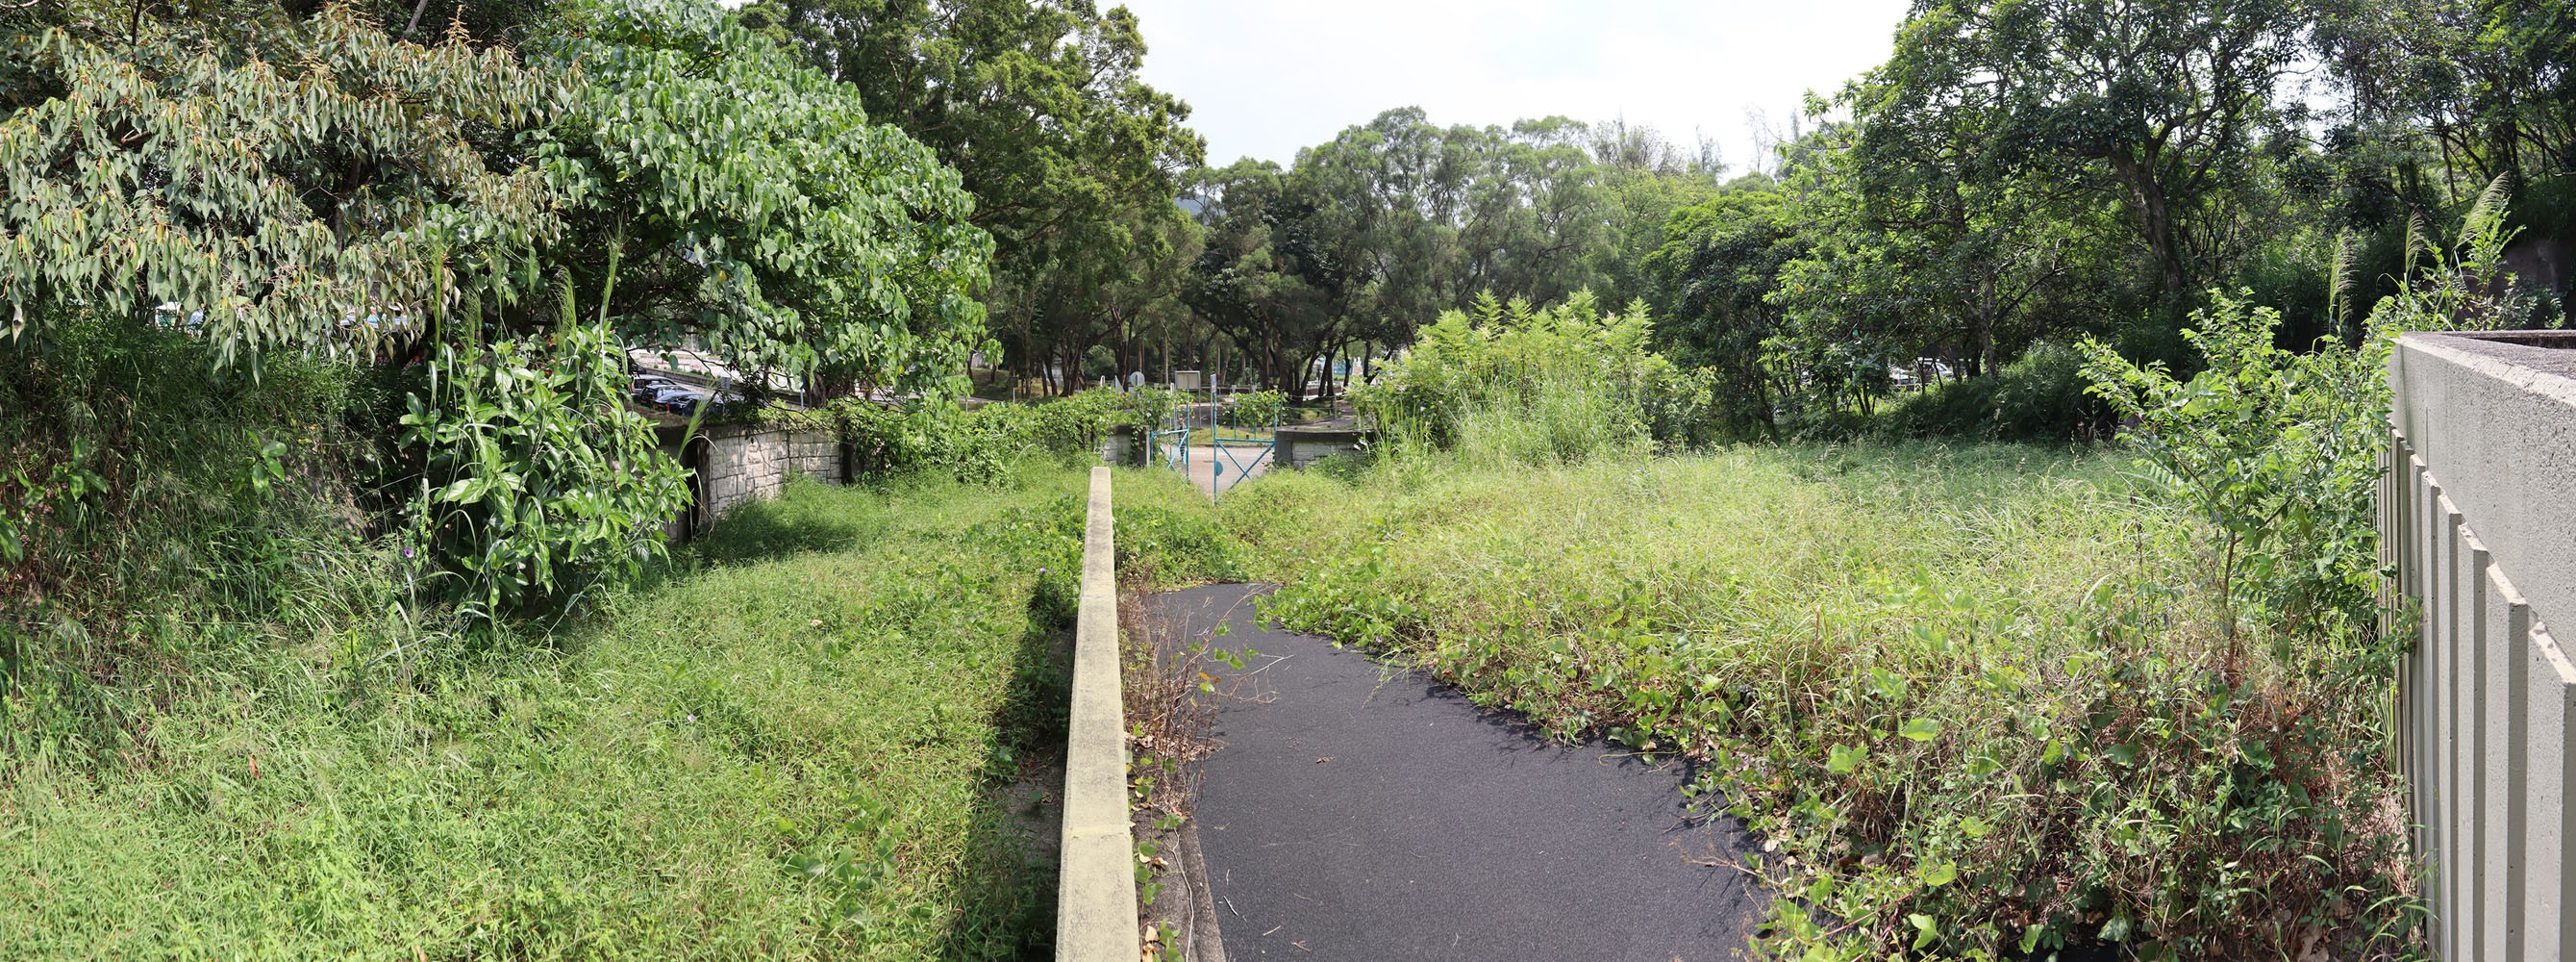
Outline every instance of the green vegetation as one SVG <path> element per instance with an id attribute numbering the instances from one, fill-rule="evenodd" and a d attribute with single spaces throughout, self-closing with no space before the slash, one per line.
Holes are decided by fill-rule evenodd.
<path id="1" fill-rule="evenodd" d="M 593 615 L 546 638 L 510 636 L 473 644 L 356 619 L 289 641 L 242 627 L 155 621 L 151 634 L 175 645 L 238 636 L 223 666 L 171 683 L 151 720 L 120 753 L 14 751 L 0 775 L 0 870 L 29 894 L 0 908 L 13 955 L 316 957 L 1019 958 L 1042 952 L 1052 933 L 1053 887 L 1033 759 L 1060 749 L 1064 676 L 1052 643 L 1073 617 L 1084 474 L 1032 462 L 999 488 L 937 481 L 848 490 L 798 483 L 779 501 L 745 507 L 639 587 L 600 598 Z M 1121 475 L 1120 541 L 1131 565 L 1183 580 L 1230 573 L 1231 559 L 1201 497 L 1164 471 Z M 12 735 L 25 745 L 31 716 L 12 712 Z"/>
<path id="2" fill-rule="evenodd" d="M 2258 957 L 2310 943 L 2386 948 L 2403 943 L 2403 826 L 2388 814 L 2398 785 L 2381 750 L 2389 666 L 2343 660 L 2339 649 L 2282 644 L 2249 653 L 2236 681 L 2218 672 L 2228 646 L 2188 528 L 2133 494 L 2116 454 L 1919 445 L 1732 449 L 1704 454 L 1543 464 L 1448 456 L 1382 461 L 1345 482 L 1317 473 L 1273 473 L 1230 494 L 1221 511 L 1282 588 L 1269 610 L 1287 623 L 1422 665 L 1484 704 L 1516 708 L 1558 737 L 1602 736 L 1642 753 L 1703 763 L 1699 787 L 1777 845 L 1755 867 L 1796 901 L 1773 919 L 1778 947 L 1851 959 L 1900 947 L 1924 957 L 1990 957 L 2094 938 L 2128 942 L 2140 956 Z"/>
<path id="3" fill-rule="evenodd" d="M 2398 639 L 2380 637 L 2372 512 L 2387 337 L 2404 330 L 2563 324 L 2565 293 L 2506 277 L 2576 240 L 2576 19 L 2552 3 L 2220 0 L 2118 5 L 1919 0 L 1882 65 L 1801 109 L 1742 171 L 1641 128 L 1546 118 L 1481 129 L 1394 109 L 1279 164 L 1208 166 L 1185 104 L 1139 80 L 1144 34 L 1129 10 L 1053 0 L 762 0 L 735 12 L 700 0 L 0 1 L 0 694 L 0 929 L 24 955 L 1012 958 L 1040 950 L 1050 898 L 1024 792 L 1062 704 L 1051 640 L 1071 613 L 1080 477 L 1106 431 L 1165 427 L 1187 398 L 1166 390 L 1072 392 L 1065 379 L 1194 366 L 1240 393 L 1193 440 L 1254 439 L 1351 404 L 1383 437 L 1374 457 L 1249 483 L 1218 512 L 1168 472 L 1121 476 L 1121 566 L 1132 580 L 1276 577 L 1280 617 L 1415 661 L 1546 726 L 1704 765 L 1701 783 L 1778 846 L 1756 869 L 1785 887 L 1772 944 L 1787 951 L 1981 958 L 2107 939 L 2140 958 L 2406 954 L 2419 933 L 2381 727 Z M 838 433 L 868 480 L 849 491 L 799 484 L 675 554 L 661 535 L 687 486 L 628 375 L 636 356 L 688 348 L 730 369 L 719 416 L 798 421 Z M 1044 382 L 1049 402 L 960 406 L 980 362 L 991 394 Z"/>
<path id="4" fill-rule="evenodd" d="M 1612 452 L 1643 453 L 1655 442 L 1683 443 L 1702 421 L 1700 380 L 1648 349 L 1654 326 L 1640 305 L 1618 314 L 1599 310 L 1588 294 L 1578 293 L 1561 304 L 1535 307 L 1521 300 L 1504 305 L 1483 297 L 1471 313 L 1450 311 L 1424 330 L 1415 350 L 1391 365 L 1382 381 L 1354 393 L 1354 404 L 1401 454 L 1442 450 L 1535 463 L 1569 461 Z"/>
<path id="5" fill-rule="evenodd" d="M 1387 429 L 1375 461 L 1248 484 L 1224 502 L 1224 517 L 1283 587 L 1266 605 L 1282 621 L 1421 665 L 1488 705 L 1516 708 L 1558 738 L 1596 737 L 1700 766 L 1695 788 L 1763 833 L 1766 852 L 1753 866 L 1785 895 L 1769 932 L 1772 948 L 1812 957 L 1994 958 L 2102 940 L 2140 958 L 2285 956 L 2322 945 L 2343 956 L 2403 951 L 2416 935 L 2410 858 L 2386 728 L 2399 645 L 2381 636 L 2374 520 L 2386 338 L 2408 325 L 2473 323 L 2507 312 L 2515 289 L 2489 276 L 2506 232 L 2500 208 L 2482 204 L 2448 270 L 2374 309 L 2369 346 L 2298 354 L 2274 346 L 2278 313 L 2223 296 L 2186 331 L 2203 371 L 2188 379 L 2133 364 L 2097 341 L 2058 361 L 2133 423 L 2122 450 L 1928 445 L 1683 449 L 1689 430 L 1648 430 L 1652 410 L 1692 410 L 1701 384 L 1649 350 L 1644 316 L 1596 316 L 1585 302 L 1447 316 L 1360 401 Z"/>
<path id="6" fill-rule="evenodd" d="M 961 393 L 964 363 L 984 342 L 982 301 L 993 240 L 967 220 L 975 204 L 955 170 L 901 130 L 871 118 L 858 94 L 709 5 L 668 0 L 599 0 L 567 5 L 553 31 L 531 46 L 531 63 L 549 77 L 578 78 L 577 99 L 536 143 L 530 160 L 571 208 L 564 244 L 546 253 L 585 291 L 608 292 L 604 317 L 618 318 L 640 345 L 671 345 L 684 333 L 734 368 L 757 391 L 771 372 L 809 381 L 817 397 L 846 397 L 857 387 Z"/>

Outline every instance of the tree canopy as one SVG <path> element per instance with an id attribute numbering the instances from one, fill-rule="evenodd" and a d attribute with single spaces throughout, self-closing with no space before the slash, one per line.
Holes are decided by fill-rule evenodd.
<path id="1" fill-rule="evenodd" d="M 930 150 L 891 125 L 872 123 L 857 91 L 829 79 L 713 7 L 650 0 L 608 0 L 570 13 L 558 34 L 530 51 L 548 69 L 583 77 L 583 94 L 535 148 L 536 161 L 572 209 L 573 240 L 551 251 L 588 290 L 611 290 L 610 313 L 638 338 L 668 344 L 688 335 L 757 383 L 762 372 L 818 378 L 837 396 L 856 384 L 908 393 L 938 386 L 962 372 L 967 353 L 981 345 L 991 240 L 968 222 L 976 201 Z"/>

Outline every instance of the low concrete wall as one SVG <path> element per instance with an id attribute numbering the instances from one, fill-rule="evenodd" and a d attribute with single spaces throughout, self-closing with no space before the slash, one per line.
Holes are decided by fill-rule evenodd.
<path id="1" fill-rule="evenodd" d="M 1111 465 L 1129 465 L 1141 456 L 1135 437 L 1133 426 L 1119 423 L 1102 433 L 1096 451 L 1103 461 Z"/>
<path id="2" fill-rule="evenodd" d="M 1126 791 L 1128 758 L 1123 706 L 1110 469 L 1096 466 L 1091 474 L 1077 623 L 1061 837 L 1061 866 L 1056 957 L 1060 962 L 1133 962 L 1142 952 L 1133 842 Z"/>
<path id="3" fill-rule="evenodd" d="M 2434 951 L 2448 960 L 2562 958 L 2576 952 L 2576 804 L 2576 666 L 2548 629 L 2550 619 L 2576 626 L 2576 332 L 2513 332 L 2481 335 L 2411 334 L 2402 338 L 2390 363 L 2395 398 L 2390 470 L 2382 487 L 2383 553 L 2396 570 L 2396 587 L 2417 603 L 2416 648 L 2407 656 L 2400 679 L 2399 748 L 2409 787 L 2416 850 L 2423 860 Z"/>
<path id="4" fill-rule="evenodd" d="M 1303 468 L 1316 461 L 1339 454 L 1358 453 L 1370 439 L 1370 432 L 1351 429 L 1282 428 L 1276 432 L 1276 450 L 1273 458 L 1277 464 L 1292 468 Z"/>
<path id="5" fill-rule="evenodd" d="M 693 503 L 666 528 L 675 543 L 699 534 L 731 508 L 746 501 L 776 496 L 791 473 L 802 473 L 826 483 L 839 484 L 847 481 L 847 463 L 838 434 L 828 428 L 746 424 L 703 424 L 697 437 L 685 439 L 677 428 L 662 432 L 661 446 L 691 472 L 690 487 Z"/>

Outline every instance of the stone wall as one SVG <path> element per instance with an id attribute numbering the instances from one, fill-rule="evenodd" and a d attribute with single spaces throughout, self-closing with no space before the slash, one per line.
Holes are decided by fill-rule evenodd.
<path id="1" fill-rule="evenodd" d="M 702 532 L 726 511 L 746 501 L 777 496 L 791 473 L 801 473 L 830 484 L 847 481 L 846 464 L 838 434 L 827 428 L 745 424 L 703 424 L 699 436 L 684 441 L 677 430 L 664 432 L 662 444 L 689 472 L 693 504 L 667 528 L 676 543 Z"/>
<path id="2" fill-rule="evenodd" d="M 2562 958 L 2576 951 L 2576 804 L 2576 667 L 2548 624 L 2576 625 L 2576 332 L 2508 332 L 2482 335 L 2410 334 L 2402 338 L 2389 364 L 2395 396 L 2390 467 L 2382 488 L 2383 553 L 2418 622 L 2389 627 L 2418 639 L 2400 671 L 2397 740 L 2409 791 L 2414 844 L 2428 873 L 2424 886 L 2435 955 L 2448 960 Z"/>

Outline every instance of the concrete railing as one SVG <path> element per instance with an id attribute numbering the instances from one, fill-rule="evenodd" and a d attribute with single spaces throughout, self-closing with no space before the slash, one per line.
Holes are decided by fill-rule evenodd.
<path id="1" fill-rule="evenodd" d="M 1277 465 L 1300 469 L 1329 456 L 1358 453 L 1371 439 L 1371 432 L 1353 429 L 1303 428 L 1280 428 L 1275 435 L 1277 448 L 1273 460 Z"/>
<path id="2" fill-rule="evenodd" d="M 1096 466 L 1091 474 L 1077 623 L 1063 814 L 1056 958 L 1061 962 L 1132 962 L 1140 957 L 1141 943 L 1134 852 L 1126 793 L 1128 761 L 1120 675 L 1121 665 L 1115 574 L 1110 469 Z"/>
<path id="3" fill-rule="evenodd" d="M 2576 804 L 2576 666 L 2549 631 L 2548 619 L 2576 626 L 2576 332 L 2514 332 L 2481 335 L 2411 334 L 2402 338 L 2391 361 L 2394 445 L 2382 491 L 2383 553 L 2396 570 L 2396 586 L 2416 602 L 2418 642 L 2401 669 L 2399 735 L 2436 955 L 2448 960 L 2554 959 L 2576 955 Z"/>

